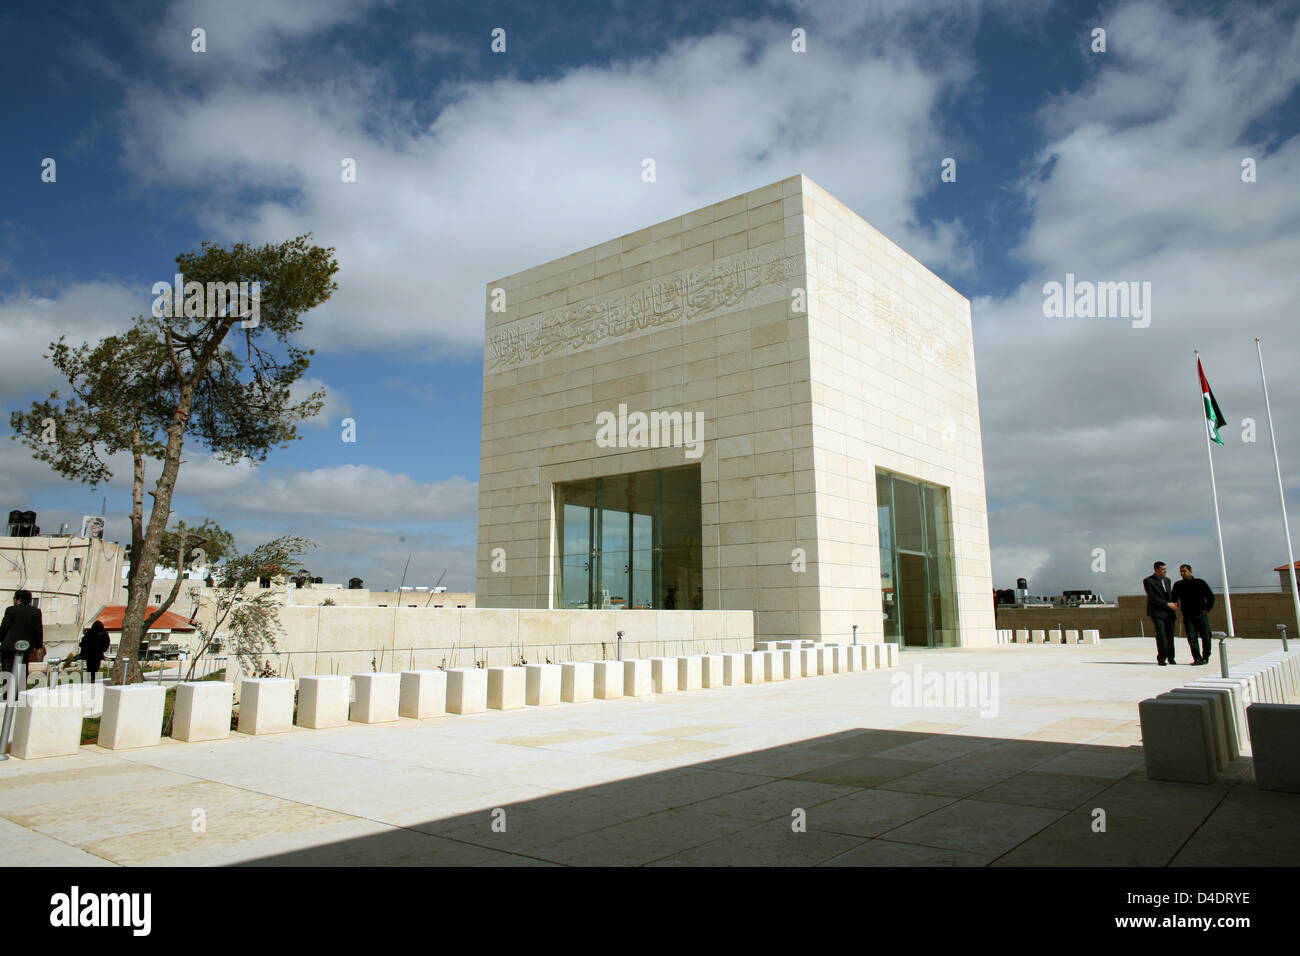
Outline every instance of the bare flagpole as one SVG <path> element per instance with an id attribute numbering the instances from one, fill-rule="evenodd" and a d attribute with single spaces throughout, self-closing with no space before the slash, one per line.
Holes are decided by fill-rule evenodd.
<path id="1" fill-rule="evenodd" d="M 1197 359 L 1198 371 L 1198 403 L 1201 409 L 1202 424 L 1205 440 L 1208 460 L 1220 560 L 1223 577 L 1224 602 L 1229 638 L 1235 637 L 1229 586 L 1216 485 L 1210 442 L 1210 432 L 1205 403 L 1205 396 L 1201 389 L 1201 376 L 1203 372 L 1199 359 L 1199 350 L 1194 350 L 1194 354 Z M 1222 676 L 1228 677 L 1227 662 L 1222 641 L 1220 641 L 1220 663 Z"/>
<path id="2" fill-rule="evenodd" d="M 1282 479 L 1274 429 L 1271 414 L 1271 409 L 1262 359 L 1262 350 L 1259 337 L 1255 337 L 1266 407 L 1266 413 L 1275 464 L 1275 469 L 1281 506 L 1284 532 L 1287 544 L 1288 566 L 1291 580 L 1293 601 L 1296 613 L 1297 623 L 1300 627 L 1300 591 L 1297 591 L 1297 582 L 1294 557 L 1285 501 L 1284 487 Z"/>

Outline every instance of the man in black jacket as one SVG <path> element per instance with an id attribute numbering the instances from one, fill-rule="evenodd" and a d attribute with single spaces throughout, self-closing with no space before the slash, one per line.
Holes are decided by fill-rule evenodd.
<path id="1" fill-rule="evenodd" d="M 0 667 L 6 673 L 12 673 L 16 654 L 15 645 L 18 640 L 28 640 L 30 647 L 26 654 L 26 659 L 30 659 L 32 651 L 43 646 L 43 631 L 41 611 L 31 604 L 32 596 L 29 590 L 22 589 L 15 591 L 12 606 L 6 609 L 0 624 Z"/>
<path id="2" fill-rule="evenodd" d="M 1166 566 L 1164 562 L 1156 561 L 1153 566 L 1154 573 L 1143 580 L 1143 584 L 1148 600 L 1147 611 L 1153 622 L 1157 645 L 1157 657 L 1159 665 L 1175 664 L 1174 634 L 1177 620 L 1176 615 L 1178 605 L 1174 602 L 1171 586 L 1166 574 Z"/>
<path id="3" fill-rule="evenodd" d="M 1173 584 L 1172 595 L 1182 614 L 1188 642 L 1193 656 L 1193 665 L 1208 664 L 1211 651 L 1211 636 L 1208 613 L 1213 608 L 1215 600 L 1213 592 L 1205 581 L 1194 577 L 1190 565 L 1182 564 L 1180 568 L 1181 580 Z M 1198 635 L 1201 643 L 1198 649 Z"/>

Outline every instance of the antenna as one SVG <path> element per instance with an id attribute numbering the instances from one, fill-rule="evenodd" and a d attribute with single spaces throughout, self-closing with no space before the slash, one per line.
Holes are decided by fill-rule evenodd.
<path id="1" fill-rule="evenodd" d="M 426 601 L 426 608 L 428 607 L 434 594 L 438 592 L 436 590 L 447 573 L 448 568 L 444 568 L 444 570 L 435 584 L 431 589 L 429 598 Z"/>

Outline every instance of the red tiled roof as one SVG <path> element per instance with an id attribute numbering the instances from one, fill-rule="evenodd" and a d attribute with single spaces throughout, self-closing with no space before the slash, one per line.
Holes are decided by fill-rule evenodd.
<path id="1" fill-rule="evenodd" d="M 1274 569 L 1276 571 L 1284 571 L 1288 570 L 1289 566 L 1284 564 L 1279 566 Z M 1295 570 L 1300 571 L 1300 561 L 1297 561 L 1294 566 Z"/>
<path id="2" fill-rule="evenodd" d="M 155 622 L 149 626 L 151 630 L 192 631 L 197 628 L 190 620 L 180 615 L 167 611 Z M 126 605 L 108 605 L 101 610 L 96 619 L 100 621 L 107 631 L 121 631 Z M 146 614 L 152 614 L 157 610 L 157 606 L 149 605 Z"/>

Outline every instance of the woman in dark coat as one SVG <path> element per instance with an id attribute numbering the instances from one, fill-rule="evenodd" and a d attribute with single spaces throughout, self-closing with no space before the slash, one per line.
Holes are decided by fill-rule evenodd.
<path id="1" fill-rule="evenodd" d="M 101 621 L 97 620 L 85 632 L 80 643 L 80 655 L 86 663 L 90 682 L 94 683 L 96 679 L 96 674 L 110 645 L 110 637 Z"/>

